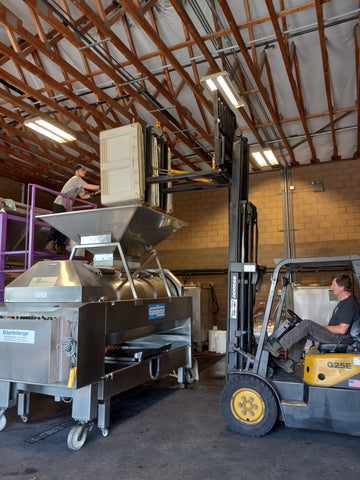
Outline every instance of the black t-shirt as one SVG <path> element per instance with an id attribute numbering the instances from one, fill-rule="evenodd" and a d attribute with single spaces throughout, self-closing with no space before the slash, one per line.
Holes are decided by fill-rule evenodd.
<path id="1" fill-rule="evenodd" d="M 347 298 L 339 302 L 339 303 L 335 308 L 333 312 L 332 316 L 329 322 L 329 325 L 338 325 L 341 323 L 345 323 L 351 325 L 354 320 L 360 313 L 360 308 L 355 296 L 353 294 Z"/>

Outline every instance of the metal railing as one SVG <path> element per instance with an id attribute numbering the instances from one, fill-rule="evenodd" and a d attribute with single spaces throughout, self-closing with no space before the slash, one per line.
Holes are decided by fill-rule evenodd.
<path id="1" fill-rule="evenodd" d="M 0 212 L 0 301 L 4 301 L 5 275 L 8 274 L 22 273 L 31 267 L 34 263 L 34 259 L 49 258 L 50 254 L 42 250 L 35 251 L 35 228 L 38 226 L 49 226 L 44 220 L 38 219 L 35 217 L 40 214 L 53 213 L 48 210 L 42 209 L 36 206 L 36 194 L 40 191 L 45 192 L 51 195 L 54 195 L 54 199 L 59 195 L 63 196 L 66 200 L 66 207 L 67 211 L 80 209 L 97 208 L 96 204 L 69 195 L 61 194 L 60 192 L 34 184 L 29 184 L 27 190 L 27 195 L 26 212 L 24 216 L 14 213 L 10 213 L 3 208 Z M 8 223 L 13 221 L 17 222 L 21 222 L 25 224 L 25 242 L 24 249 L 7 250 L 7 245 Z M 19 268 L 6 268 L 6 264 L 8 257 L 24 257 L 23 266 Z M 71 203 L 76 201 L 78 205 L 71 207 Z"/>

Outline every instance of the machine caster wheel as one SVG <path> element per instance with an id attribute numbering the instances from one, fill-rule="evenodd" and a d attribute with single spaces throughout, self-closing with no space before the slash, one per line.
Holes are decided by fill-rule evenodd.
<path id="1" fill-rule="evenodd" d="M 24 415 L 23 416 L 22 414 L 21 419 L 23 423 L 27 423 L 28 421 L 28 416 Z"/>
<path id="2" fill-rule="evenodd" d="M 69 433 L 67 439 L 67 445 L 69 449 L 74 450 L 79 450 L 84 444 L 86 440 L 87 436 L 87 429 L 82 425 L 77 425 L 72 428 Z"/>
<path id="3" fill-rule="evenodd" d="M 189 368 L 185 370 L 185 380 L 186 384 L 190 384 L 194 382 L 195 378 L 194 371 L 193 373 L 192 369 Z"/>
<path id="4" fill-rule="evenodd" d="M 108 437 L 110 433 L 109 428 L 102 428 L 101 431 L 102 436 L 106 438 L 107 437 Z"/>
<path id="5" fill-rule="evenodd" d="M 195 358 L 193 361 L 193 367 L 191 368 L 186 368 L 184 373 L 184 377 L 185 383 L 190 384 L 194 382 L 197 378 L 197 372 L 198 366 L 197 361 Z"/>
<path id="6" fill-rule="evenodd" d="M 1 431 L 5 428 L 7 421 L 5 415 L 4 415 L 0 417 L 0 431 Z"/>

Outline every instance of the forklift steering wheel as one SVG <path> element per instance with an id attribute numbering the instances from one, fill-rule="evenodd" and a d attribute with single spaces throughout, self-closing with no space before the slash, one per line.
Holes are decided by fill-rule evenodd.
<path id="1" fill-rule="evenodd" d="M 301 322 L 302 320 L 302 318 L 293 311 L 290 309 L 288 309 L 287 312 L 292 316 L 294 324 L 295 325 Z"/>

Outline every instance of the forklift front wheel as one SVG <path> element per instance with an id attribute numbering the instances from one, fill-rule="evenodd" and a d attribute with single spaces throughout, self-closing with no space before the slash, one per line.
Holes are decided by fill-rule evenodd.
<path id="1" fill-rule="evenodd" d="M 220 404 L 223 415 L 232 430 L 245 435 L 255 437 L 259 437 L 268 433 L 274 426 L 278 417 L 278 402 L 275 394 L 270 385 L 258 377 L 247 374 L 239 374 L 236 378 L 228 381 L 221 393 Z"/>

